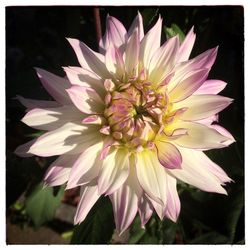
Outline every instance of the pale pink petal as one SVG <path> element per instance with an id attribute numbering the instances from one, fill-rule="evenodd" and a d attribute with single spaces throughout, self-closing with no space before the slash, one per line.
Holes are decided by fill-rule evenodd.
<path id="1" fill-rule="evenodd" d="M 148 197 L 149 200 L 152 206 L 160 219 L 161 220 L 163 220 L 165 215 L 166 205 L 167 204 L 161 204 L 152 199 L 153 198 Z"/>
<path id="2" fill-rule="evenodd" d="M 176 127 L 183 128 L 187 130 L 187 134 L 177 138 L 177 139 L 173 142 L 182 147 L 194 149 L 199 149 L 206 150 L 214 148 L 221 148 L 226 146 L 227 145 L 227 141 L 231 139 L 221 134 L 216 130 L 212 128 L 202 124 L 191 122 L 177 122 L 174 126 Z"/>
<path id="3" fill-rule="evenodd" d="M 200 87 L 200 88 L 195 91 L 194 94 L 217 94 L 223 90 L 226 87 L 227 83 L 223 81 L 219 80 L 212 80 L 212 79 L 204 82 Z"/>
<path id="4" fill-rule="evenodd" d="M 55 108 L 60 106 L 60 104 L 55 101 L 48 101 L 40 100 L 36 100 L 25 98 L 21 96 L 17 95 L 15 99 L 16 99 L 24 106 L 29 110 L 35 108 Z"/>
<path id="5" fill-rule="evenodd" d="M 87 185 L 81 188 L 81 198 L 79 204 L 78 204 L 74 220 L 74 224 L 79 224 L 84 220 L 94 204 L 96 203 L 100 196 L 98 193 L 98 189 L 96 184 L 92 184 L 94 185 Z"/>
<path id="6" fill-rule="evenodd" d="M 54 99 L 59 103 L 64 105 L 71 104 L 71 101 L 65 89 L 69 88 L 70 86 L 70 84 L 68 80 L 64 78 L 57 76 L 49 72 L 39 68 L 35 68 L 38 76 L 43 86 Z"/>
<path id="7" fill-rule="evenodd" d="M 219 117 L 218 116 L 220 115 L 216 114 L 214 115 L 213 115 L 207 118 L 199 120 L 196 122 L 206 125 L 210 125 L 214 122 L 218 122 Z"/>
<path id="8" fill-rule="evenodd" d="M 143 195 L 140 200 L 138 205 L 138 209 L 141 221 L 141 227 L 145 229 L 145 226 L 148 221 L 151 217 L 153 212 L 153 208 L 151 203 L 148 198 L 144 195 Z"/>
<path id="9" fill-rule="evenodd" d="M 162 23 L 162 19 L 160 16 L 157 22 L 144 37 L 141 42 L 140 48 L 139 59 L 143 64 L 143 65 L 147 70 L 151 59 L 155 52 L 160 46 L 161 38 Z"/>
<path id="10" fill-rule="evenodd" d="M 180 208 L 181 206 L 179 196 L 177 190 L 176 183 L 177 185 L 176 179 L 168 175 L 167 188 L 167 199 L 166 212 L 166 217 L 167 217 L 173 221 L 176 222 L 178 218 L 180 212 Z"/>
<path id="11" fill-rule="evenodd" d="M 188 60 L 190 55 L 193 48 L 194 43 L 196 38 L 196 35 L 193 30 L 194 30 L 194 28 L 193 26 L 186 36 L 179 49 L 177 58 L 177 62 L 187 61 Z"/>
<path id="12" fill-rule="evenodd" d="M 165 170 L 159 162 L 157 156 L 156 152 L 149 150 L 144 150 L 144 151 L 137 153 L 137 157 L 136 168 L 138 179 L 140 183 L 140 184 L 149 197 L 162 205 L 166 203 L 166 175 Z"/>
<path id="13" fill-rule="evenodd" d="M 130 159 L 130 166 L 131 170 L 128 178 L 126 181 L 119 189 L 109 196 L 112 202 L 116 227 L 120 235 L 128 228 L 133 221 L 138 210 L 138 203 L 140 199 L 142 194 L 142 190 L 137 179 L 135 170 L 134 161 L 133 159 Z"/>
<path id="14" fill-rule="evenodd" d="M 82 117 L 82 113 L 72 105 L 66 105 L 68 106 L 63 106 L 55 108 L 36 108 L 31 110 L 22 118 L 22 122 L 23 122 L 27 125 L 36 129 L 47 130 L 52 130 L 62 126 L 67 122 L 74 121 L 80 121 Z"/>
<path id="15" fill-rule="evenodd" d="M 209 71 L 208 69 L 200 69 L 198 70 L 197 70 L 190 72 L 184 76 L 184 78 L 173 88 L 169 94 L 171 102 L 175 103 L 181 101 L 185 99 L 191 95 L 203 84 L 206 79 L 208 75 Z"/>
<path id="16" fill-rule="evenodd" d="M 173 105 L 173 109 L 187 108 L 187 110 L 182 114 L 180 118 L 184 120 L 195 121 L 195 120 L 199 120 L 210 117 L 216 114 L 227 107 L 234 100 L 230 98 L 217 95 L 193 95 L 188 98 Z"/>
<path id="17" fill-rule="evenodd" d="M 134 20 L 131 26 L 128 31 L 128 37 L 132 37 L 131 36 L 136 28 L 138 31 L 139 41 L 141 41 L 143 39 L 144 35 L 143 20 L 141 15 L 139 11 L 138 14 Z"/>
<path id="18" fill-rule="evenodd" d="M 76 186 L 85 184 L 89 182 L 98 175 L 102 162 L 99 160 L 98 155 L 100 152 L 103 143 L 101 142 L 102 143 L 95 144 L 84 150 L 82 154 L 78 157 L 72 167 L 67 185 L 67 190 Z"/>
<path id="19" fill-rule="evenodd" d="M 94 89 L 82 86 L 79 86 L 75 85 L 68 89 L 67 90 L 68 93 L 72 101 L 78 109 L 84 113 L 89 114 L 94 114 L 103 113 L 104 107 L 104 103 L 100 97 Z"/>
<path id="20" fill-rule="evenodd" d="M 72 166 L 75 160 L 77 159 L 78 155 L 63 155 L 59 157 L 49 166 L 49 167 L 46 172 L 44 178 L 45 185 L 50 186 L 55 186 L 62 185 L 68 181 L 69 176 L 71 169 Z"/>
<path id="21" fill-rule="evenodd" d="M 222 143 L 226 146 L 230 146 L 229 145 L 235 142 L 235 140 L 231 133 L 224 128 L 217 124 L 212 124 L 214 125 L 210 125 L 211 128 L 216 130 L 217 131 L 222 135 L 228 138 L 228 140 Z"/>
<path id="22" fill-rule="evenodd" d="M 36 142 L 37 138 L 35 139 L 34 139 L 28 142 L 17 147 L 14 153 L 19 156 L 22 157 L 32 157 L 33 155 L 33 154 L 29 152 L 30 147 Z"/>
<path id="23" fill-rule="evenodd" d="M 179 40 L 178 36 L 174 36 L 176 37 L 171 38 L 167 41 L 161 47 L 157 49 L 152 57 L 152 58 L 149 65 L 149 75 L 148 80 L 149 80 L 155 84 L 160 83 L 170 74 L 173 68 L 175 61 L 176 54 L 179 48 Z"/>
<path id="24" fill-rule="evenodd" d="M 181 155 L 178 149 L 172 144 L 167 142 L 161 141 L 157 141 L 156 143 L 157 153 L 159 161 L 163 167 L 173 169 L 177 168 L 181 168 L 181 164 L 182 160 Z"/>
<path id="25" fill-rule="evenodd" d="M 110 75 L 106 68 L 104 61 L 104 57 L 103 55 L 93 51 L 85 44 L 76 39 L 73 39 L 69 38 L 67 39 L 73 48 L 75 52 L 79 62 L 82 67 L 88 70 L 92 71 L 98 75 L 104 78 L 109 78 Z"/>
<path id="26" fill-rule="evenodd" d="M 126 72 L 128 75 L 128 77 L 133 77 L 137 75 L 138 60 L 140 45 L 140 43 L 138 35 L 138 31 L 136 28 L 133 33 L 129 39 L 128 40 L 125 51 L 125 66 Z"/>
<path id="27" fill-rule="evenodd" d="M 120 187 L 126 180 L 129 174 L 129 162 L 128 151 L 125 149 L 117 149 L 119 150 L 114 150 L 107 155 L 107 156 L 103 161 L 103 165 L 101 170 L 100 171 L 98 179 L 98 189 L 100 194 L 110 194 L 112 193 Z"/>
<path id="28" fill-rule="evenodd" d="M 71 152 L 78 153 L 80 149 L 84 149 L 87 146 L 89 146 L 97 140 L 98 140 L 99 135 L 96 131 L 92 131 L 86 126 L 81 125 L 73 123 L 67 123 L 59 128 L 46 133 L 39 137 L 36 141 L 30 148 L 28 152 L 37 155 L 46 157 L 56 155 L 61 155 L 67 152 L 69 153 Z M 96 125 L 91 125 L 94 126 Z"/>
<path id="29" fill-rule="evenodd" d="M 182 155 L 183 160 L 182 165 L 182 169 L 172 169 L 174 170 L 165 169 L 169 174 L 175 177 L 180 180 L 196 187 L 204 191 L 211 192 L 219 193 L 223 194 L 227 194 L 226 190 L 221 186 L 221 183 L 217 176 L 212 173 L 208 168 L 204 167 L 205 163 L 203 162 L 203 158 L 200 158 L 200 154 L 197 154 L 198 151 L 182 148 L 179 148 L 180 151 Z"/>

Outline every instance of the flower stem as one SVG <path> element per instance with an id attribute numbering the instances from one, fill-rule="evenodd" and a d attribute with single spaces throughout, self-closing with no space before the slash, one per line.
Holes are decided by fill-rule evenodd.
<path id="1" fill-rule="evenodd" d="M 100 12 L 98 7 L 94 7 L 93 11 L 94 13 L 95 26 L 96 32 L 97 44 L 99 44 L 99 42 L 102 36 L 101 23 L 100 16 Z"/>

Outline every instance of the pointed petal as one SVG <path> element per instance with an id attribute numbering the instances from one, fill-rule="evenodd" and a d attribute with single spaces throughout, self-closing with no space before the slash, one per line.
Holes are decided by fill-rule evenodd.
<path id="1" fill-rule="evenodd" d="M 138 31 L 139 41 L 141 41 L 143 39 L 144 35 L 143 20 L 141 15 L 139 11 L 138 14 L 134 20 L 130 28 L 129 29 L 128 33 L 128 37 L 132 37 L 131 36 L 136 28 Z"/>
<path id="2" fill-rule="evenodd" d="M 110 194 L 112 193 L 120 187 L 126 180 L 129 174 L 129 160 L 128 151 L 124 149 L 120 149 L 116 150 L 113 150 L 103 161 L 103 166 L 99 174 L 98 183 L 98 189 L 100 194 L 107 193 L 105 194 Z"/>
<path id="3" fill-rule="evenodd" d="M 226 87 L 227 83 L 223 81 L 219 80 L 207 80 L 196 90 L 194 94 L 200 95 L 201 94 L 217 94 L 223 90 Z"/>
<path id="4" fill-rule="evenodd" d="M 151 203 L 145 195 L 141 197 L 138 207 L 138 209 L 141 221 L 141 227 L 144 228 L 145 228 L 146 223 L 148 222 L 151 217 L 153 212 L 153 208 Z"/>
<path id="5" fill-rule="evenodd" d="M 97 185 L 86 185 L 88 186 L 84 186 L 81 191 L 81 198 L 77 208 L 74 220 L 74 224 L 80 224 L 86 217 L 92 207 L 96 202 L 99 199 L 100 195 L 98 194 L 98 190 Z"/>
<path id="6" fill-rule="evenodd" d="M 176 169 L 172 170 L 166 169 L 167 172 L 171 175 L 180 180 L 196 187 L 204 191 L 211 192 L 219 193 L 223 194 L 227 194 L 226 190 L 225 189 L 221 187 L 221 183 L 219 180 L 208 168 L 204 167 L 206 163 L 204 163 L 203 158 L 197 153 L 202 153 L 202 152 L 189 149 L 181 148 L 179 148 L 180 151 L 182 155 L 183 160 L 182 165 L 182 169 Z"/>
<path id="7" fill-rule="evenodd" d="M 69 176 L 69 180 L 67 186 L 67 190 L 76 186 L 85 184 L 89 182 L 98 175 L 102 163 L 99 159 L 98 155 L 100 152 L 103 142 L 96 144 L 86 149 L 77 159 L 72 167 L 72 169 Z"/>
<path id="8" fill-rule="evenodd" d="M 82 67 L 88 70 L 92 71 L 103 78 L 110 78 L 110 75 L 106 68 L 104 61 L 104 57 L 103 55 L 93 51 L 85 44 L 76 39 L 67 38 L 67 39 L 73 48 L 75 52 L 79 62 Z"/>
<path id="9" fill-rule="evenodd" d="M 141 186 L 150 198 L 161 204 L 165 204 L 166 202 L 166 175 L 165 170 L 159 162 L 157 156 L 156 152 L 154 152 L 149 150 L 145 150 L 137 154 L 137 161 L 136 166 L 137 176 Z"/>
<path id="10" fill-rule="evenodd" d="M 152 58 L 149 65 L 149 81 L 150 81 L 156 84 L 162 82 L 171 72 L 173 68 L 175 61 L 176 54 L 179 48 L 179 40 L 178 36 L 176 36 L 171 38 L 167 41 L 161 47 L 157 49 L 152 57 Z"/>
<path id="11" fill-rule="evenodd" d="M 206 79 L 208 75 L 209 71 L 208 69 L 200 69 L 189 73 L 190 74 L 185 75 L 185 77 L 177 84 L 175 88 L 173 88 L 169 94 L 170 100 L 175 103 L 183 100 L 190 96 L 203 84 Z"/>
<path id="12" fill-rule="evenodd" d="M 210 117 L 218 113 L 229 105 L 230 105 L 233 99 L 230 98 L 217 95 L 193 95 L 188 98 L 173 105 L 173 109 L 185 108 L 189 108 L 179 117 L 183 120 L 187 120 L 192 121 L 198 120 Z"/>
<path id="13" fill-rule="evenodd" d="M 37 141 L 37 137 L 36 139 L 34 139 L 28 142 L 17 147 L 14 153 L 19 156 L 22 157 L 32 157 L 33 155 L 33 154 L 29 152 L 29 150 L 33 144 Z"/>
<path id="14" fill-rule="evenodd" d="M 236 142 L 236 141 L 230 132 L 228 131 L 224 128 L 217 124 L 214 124 L 209 126 L 213 129 L 214 129 L 222 135 L 228 138 L 228 140 L 222 143 L 226 146 L 228 146 L 233 143 Z"/>
<path id="15" fill-rule="evenodd" d="M 180 212 L 180 208 L 181 206 L 179 197 L 176 186 L 177 183 L 175 178 L 174 178 L 169 175 L 168 174 L 167 189 L 167 199 L 166 212 L 166 216 L 173 221 L 176 222 L 178 218 Z"/>
<path id="16" fill-rule="evenodd" d="M 70 86 L 70 84 L 68 80 L 64 78 L 57 76 L 49 72 L 39 68 L 35 68 L 38 76 L 43 86 L 52 97 L 59 103 L 64 105 L 69 104 L 71 104 L 71 101 L 67 94 L 65 89 L 69 88 Z"/>
<path id="17" fill-rule="evenodd" d="M 22 118 L 22 122 L 23 122 L 27 125 L 36 129 L 47 130 L 52 130 L 62 126 L 66 123 L 72 121 L 79 121 L 82 117 L 82 113 L 76 109 L 73 105 L 64 106 L 55 108 L 36 108 L 31 110 Z"/>
<path id="18" fill-rule="evenodd" d="M 72 101 L 78 109 L 84 113 L 89 114 L 94 114 L 103 113 L 104 107 L 104 103 L 100 97 L 94 89 L 76 85 L 66 90 L 68 93 Z"/>
<path id="19" fill-rule="evenodd" d="M 136 76 L 138 63 L 138 58 L 139 54 L 140 44 L 138 35 L 138 31 L 136 28 L 133 33 L 129 39 L 128 40 L 127 45 L 125 51 L 125 68 L 127 73 L 129 77 L 133 77 Z"/>
<path id="20" fill-rule="evenodd" d="M 157 153 L 160 164 L 166 168 L 174 169 L 177 168 L 181 168 L 182 157 L 179 151 L 173 144 L 167 142 L 161 141 L 157 141 L 159 142 L 156 142 Z"/>
<path id="21" fill-rule="evenodd" d="M 196 37 L 196 35 L 193 30 L 194 30 L 194 28 L 193 26 L 186 36 L 179 49 L 178 53 L 177 62 L 187 61 L 188 60 L 192 50 Z"/>
<path id="22" fill-rule="evenodd" d="M 77 159 L 78 155 L 63 155 L 59 157 L 49 166 L 49 167 L 45 174 L 44 179 L 45 184 L 52 187 L 53 186 L 63 185 L 64 183 L 68 181 L 69 176 L 71 169 L 72 166 L 75 160 Z"/>
<path id="23" fill-rule="evenodd" d="M 185 134 L 177 138 L 174 142 L 178 145 L 182 147 L 196 149 L 209 150 L 207 149 L 220 148 L 224 147 L 227 145 L 227 141 L 231 139 L 221 134 L 216 130 L 205 125 L 197 123 L 191 122 L 177 122 L 174 126 L 178 127 L 179 128 L 183 128 L 187 130 L 187 134 Z"/>
<path id="24" fill-rule="evenodd" d="M 160 16 L 157 22 L 144 37 L 141 42 L 140 49 L 139 57 L 139 61 L 143 63 L 143 65 L 147 70 L 151 59 L 155 52 L 160 46 L 161 39 L 162 19 Z"/>

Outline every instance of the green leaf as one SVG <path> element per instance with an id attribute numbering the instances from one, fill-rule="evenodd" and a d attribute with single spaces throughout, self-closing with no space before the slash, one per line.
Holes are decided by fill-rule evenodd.
<path id="1" fill-rule="evenodd" d="M 204 234 L 199 237 L 198 237 L 188 243 L 193 244 L 212 244 L 210 243 L 217 244 L 225 244 L 229 242 L 229 239 L 225 236 L 216 232 L 211 232 Z"/>
<path id="2" fill-rule="evenodd" d="M 166 219 L 163 221 L 163 225 L 162 228 L 163 232 L 162 236 L 163 244 L 170 244 L 174 243 L 176 236 L 177 227 L 177 223 L 175 223 L 168 219 Z"/>
<path id="3" fill-rule="evenodd" d="M 141 14 L 143 18 L 144 27 L 148 27 L 152 22 L 157 15 L 159 10 L 157 7 L 157 9 L 151 8 L 146 8 L 148 9 L 144 9 Z"/>
<path id="4" fill-rule="evenodd" d="M 101 198 L 95 205 L 91 210 L 83 222 L 79 225 L 75 227 L 71 241 L 71 244 L 106 244 L 110 241 L 115 228 L 112 208 L 111 203 L 107 198 Z"/>
<path id="5" fill-rule="evenodd" d="M 43 183 L 39 183 L 34 190 L 27 199 L 25 205 L 27 214 L 30 216 L 35 226 L 37 227 L 41 226 L 44 223 L 48 221 L 52 220 L 55 214 L 56 210 L 60 204 L 64 191 L 64 189 L 62 186 L 56 196 L 53 195 L 53 188 L 49 187 L 43 188 Z"/>
<path id="6" fill-rule="evenodd" d="M 185 35 L 178 25 L 174 23 L 170 25 L 172 26 L 168 28 L 169 27 L 164 26 L 164 30 L 167 37 L 167 39 L 168 39 L 177 35 L 179 36 L 180 42 L 183 42 L 184 38 L 185 40 Z"/>

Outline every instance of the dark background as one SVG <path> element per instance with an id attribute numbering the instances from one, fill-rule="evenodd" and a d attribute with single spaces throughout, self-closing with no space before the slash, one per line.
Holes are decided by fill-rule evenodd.
<path id="1" fill-rule="evenodd" d="M 160 13 L 163 18 L 163 24 L 168 27 L 173 23 L 177 24 L 185 33 L 194 25 L 197 38 L 191 57 L 195 56 L 208 49 L 219 45 L 218 57 L 209 75 L 209 79 L 219 79 L 228 83 L 227 87 L 221 94 L 234 99 L 234 103 L 219 115 L 219 122 L 234 135 L 236 142 L 226 149 L 208 151 L 208 155 L 225 170 L 234 182 L 226 186 L 229 196 L 225 196 L 197 191 L 196 189 L 179 187 L 182 209 L 172 241 L 163 238 L 159 240 L 147 227 L 147 234 L 134 243 L 174 243 L 178 244 L 189 243 L 211 244 L 215 243 L 244 244 L 244 70 L 243 66 L 244 56 L 244 27 L 243 6 L 179 6 L 121 7 L 101 6 L 100 11 L 103 34 L 105 30 L 105 18 L 108 13 L 118 18 L 128 29 L 138 10 L 143 14 L 145 33 L 154 24 Z M 64 76 L 61 66 L 71 66 L 78 65 L 75 55 L 65 37 L 77 38 L 83 41 L 94 50 L 98 49 L 94 22 L 93 7 L 81 6 L 49 7 L 6 7 L 6 141 L 7 145 L 6 176 L 6 198 L 7 216 L 13 224 L 21 221 L 11 220 L 13 213 L 9 209 L 22 194 L 41 180 L 45 169 L 50 160 L 41 163 L 42 159 L 29 160 L 16 157 L 13 152 L 17 146 L 31 139 L 31 134 L 37 131 L 24 125 L 20 121 L 24 114 L 24 107 L 12 98 L 18 95 L 34 99 L 50 99 L 37 78 L 33 67 L 40 67 L 59 75 Z M 130 232 L 137 234 L 136 224 Z M 162 32 L 162 42 L 166 39 L 164 32 Z M 169 228 L 174 225 L 160 225 Z M 158 224 L 158 219 L 154 218 Z M 148 242 L 144 238 L 150 239 Z"/>

